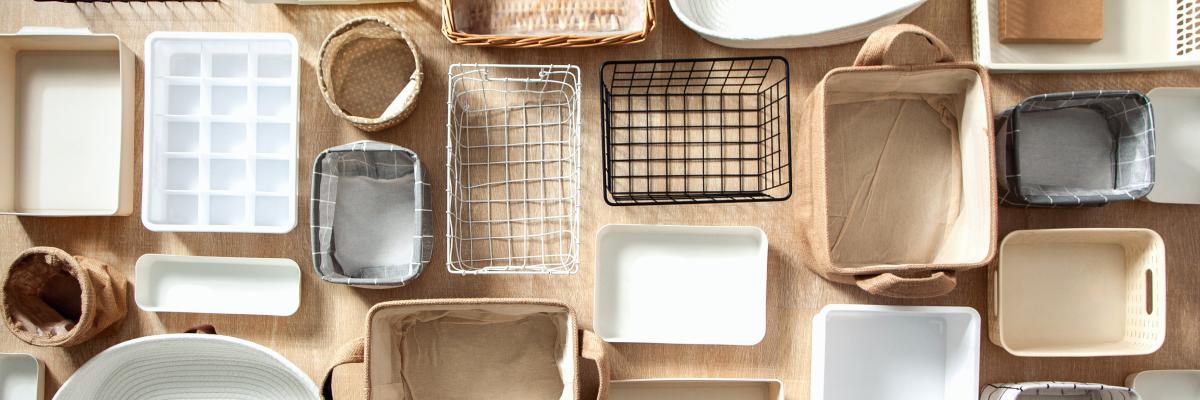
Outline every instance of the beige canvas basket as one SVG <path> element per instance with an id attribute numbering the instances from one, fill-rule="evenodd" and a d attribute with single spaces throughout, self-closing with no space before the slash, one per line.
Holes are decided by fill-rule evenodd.
<path id="1" fill-rule="evenodd" d="M 0 303 L 5 325 L 22 341 L 37 346 L 70 347 L 84 342 L 123 320 L 127 312 L 128 284 L 123 274 L 118 270 L 96 260 L 80 256 L 73 256 L 60 249 L 51 247 L 33 247 L 18 255 L 3 276 Z"/>
<path id="2" fill-rule="evenodd" d="M 579 357 L 595 360 L 599 379 L 598 399 L 607 399 L 609 378 L 608 345 L 592 332 L 578 329 L 574 312 L 565 304 L 550 300 L 522 299 L 430 299 L 386 302 L 375 305 L 367 313 L 367 336 L 343 347 L 328 370 L 322 386 L 323 398 L 334 399 L 332 379 L 334 368 L 342 364 L 365 363 L 366 371 L 360 398 L 375 400 L 425 400 L 479 398 L 536 400 L 577 400 L 581 398 Z"/>
<path id="3" fill-rule="evenodd" d="M 453 43 L 461 45 L 525 48 L 578 47 L 635 43 L 644 41 L 655 25 L 655 0 L 458 0 L 444 0 L 442 28 L 444 35 Z"/>
<path id="4" fill-rule="evenodd" d="M 423 78 L 419 49 L 407 33 L 396 24 L 378 17 L 361 17 L 346 22 L 330 33 L 321 46 L 318 63 L 318 84 L 323 97 L 333 113 L 365 131 L 376 132 L 396 125 L 412 114 Z"/>
<path id="5" fill-rule="evenodd" d="M 875 295 L 908 298 L 934 297 L 949 293 L 956 286 L 955 272 L 986 265 L 995 254 L 997 198 L 994 185 L 991 116 L 986 70 L 971 62 L 956 62 L 947 45 L 920 27 L 903 24 L 881 28 L 868 38 L 852 66 L 831 70 L 806 100 L 800 131 L 810 139 L 812 221 L 805 226 L 806 264 L 828 280 L 855 285 Z"/>

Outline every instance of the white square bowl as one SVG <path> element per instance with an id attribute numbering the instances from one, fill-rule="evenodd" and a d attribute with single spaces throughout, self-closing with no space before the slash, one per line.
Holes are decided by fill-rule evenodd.
<path id="1" fill-rule="evenodd" d="M 979 313 L 968 307 L 919 307 L 834 304 L 825 306 L 813 319 L 812 334 L 811 400 L 852 400 L 875 399 L 904 400 L 969 400 L 978 397 L 980 322 Z"/>
<path id="2" fill-rule="evenodd" d="M 754 345 L 761 341 L 766 331 L 767 237 L 761 229 L 750 227 L 659 226 L 652 225 L 606 225 L 597 235 L 597 252 L 594 327 L 600 336 L 610 342 L 733 345 Z"/>

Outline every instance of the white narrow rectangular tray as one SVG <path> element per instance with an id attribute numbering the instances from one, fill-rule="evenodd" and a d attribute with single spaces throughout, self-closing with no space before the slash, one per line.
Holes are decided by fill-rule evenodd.
<path id="1" fill-rule="evenodd" d="M 898 400 L 975 399 L 978 395 L 980 316 L 974 309 L 967 307 L 918 307 L 833 304 L 825 306 L 813 319 L 812 334 L 811 400 L 848 400 L 881 399 Z"/>
<path id="2" fill-rule="evenodd" d="M 610 387 L 609 400 L 784 400 L 782 382 L 778 380 L 754 379 L 639 379 L 612 381 Z"/>
<path id="3" fill-rule="evenodd" d="M 649 225 L 606 225 L 597 235 L 597 253 L 594 324 L 597 333 L 609 342 L 631 342 L 685 344 L 754 345 L 761 341 L 766 330 L 767 238 L 762 230 L 752 227 L 663 226 Z"/>
<path id="4" fill-rule="evenodd" d="M 30 354 L 16 353 L 0 353 L 0 400 L 42 400 L 44 395 L 44 365 L 36 358 Z"/>
<path id="5" fill-rule="evenodd" d="M 1158 203 L 1200 204 L 1200 172 L 1200 112 L 1200 88 L 1155 88 L 1146 95 L 1152 102 L 1156 145 L 1155 164 L 1155 185 L 1152 191 L 1146 196 L 1147 200 Z"/>
<path id="6" fill-rule="evenodd" d="M 140 257 L 135 266 L 135 300 L 140 309 L 153 312 L 177 312 L 287 316 L 295 313 L 300 304 L 300 271 L 297 263 L 289 259 L 183 256 L 148 254 Z"/>
<path id="7" fill-rule="evenodd" d="M 1200 370 L 1151 370 L 1137 373 L 1129 376 L 1126 381 L 1126 386 L 1139 394 L 1143 400 L 1191 400 L 1200 399 Z"/>
<path id="8" fill-rule="evenodd" d="M 142 204 L 142 222 L 151 231 L 284 233 L 294 229 L 297 219 L 297 132 L 299 59 L 296 39 L 287 33 L 233 33 L 153 32 L 145 42 L 145 99 Z"/>

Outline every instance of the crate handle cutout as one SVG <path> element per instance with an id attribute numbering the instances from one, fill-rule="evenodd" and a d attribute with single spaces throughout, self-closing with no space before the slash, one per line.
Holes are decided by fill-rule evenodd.
<path id="1" fill-rule="evenodd" d="M 1154 311 L 1154 305 L 1153 296 L 1154 292 L 1153 287 L 1153 271 L 1150 269 L 1146 269 L 1145 272 L 1145 306 L 1147 315 L 1152 315 Z"/>

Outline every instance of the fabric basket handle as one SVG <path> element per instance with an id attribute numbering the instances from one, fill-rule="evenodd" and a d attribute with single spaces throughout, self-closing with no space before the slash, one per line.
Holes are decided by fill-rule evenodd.
<path id="1" fill-rule="evenodd" d="M 942 296 L 951 292 L 956 286 L 956 279 L 953 271 L 938 271 L 928 277 L 914 278 L 909 278 L 898 276 L 892 273 L 886 273 L 870 276 L 856 276 L 856 285 L 871 294 L 896 298 L 926 298 Z"/>
<path id="2" fill-rule="evenodd" d="M 945 43 L 923 28 L 909 24 L 895 24 L 878 29 L 869 36 L 861 49 L 854 62 L 853 66 L 878 66 L 888 64 L 885 60 L 898 39 L 907 35 L 911 35 L 923 38 L 931 45 L 930 50 L 935 51 L 935 63 L 954 62 L 953 53 Z"/>
<path id="3" fill-rule="evenodd" d="M 334 369 L 339 366 L 347 364 L 364 363 L 365 359 L 365 352 L 366 338 L 362 337 L 354 340 L 342 346 L 338 351 L 334 359 L 333 363 L 329 365 L 320 385 L 322 399 L 327 400 L 334 399 L 332 381 Z M 366 388 L 364 388 L 362 397 L 366 399 Z"/>

